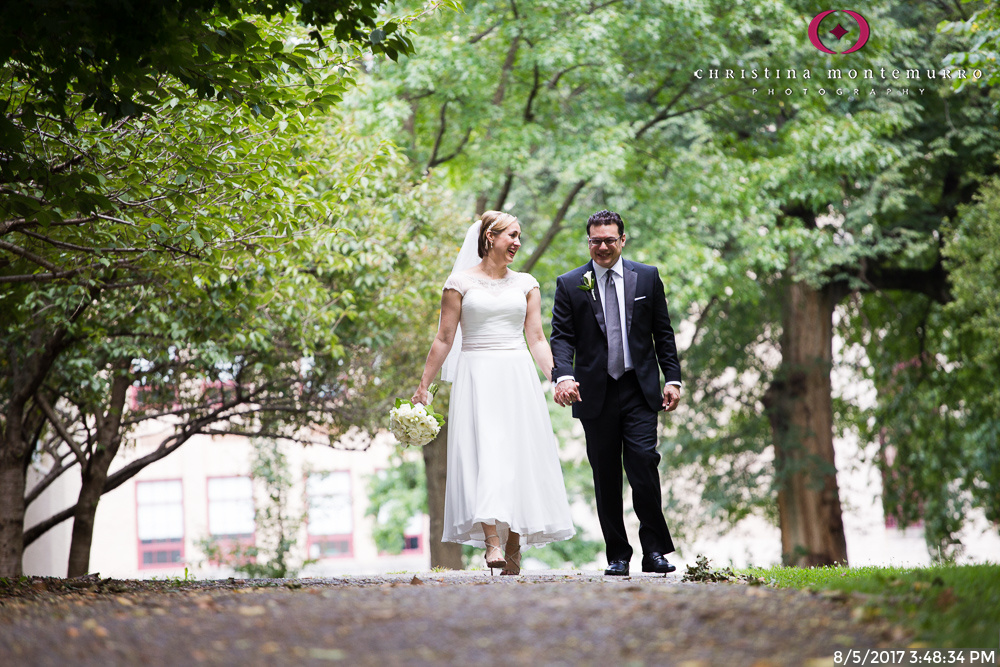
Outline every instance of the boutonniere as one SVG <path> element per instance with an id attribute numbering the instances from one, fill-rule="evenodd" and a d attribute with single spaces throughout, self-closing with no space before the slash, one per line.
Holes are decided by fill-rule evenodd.
<path id="1" fill-rule="evenodd" d="M 578 285 L 578 289 L 586 291 L 590 293 L 592 300 L 597 300 L 594 291 L 596 284 L 594 280 L 592 271 L 587 270 L 582 279 L 582 284 Z"/>

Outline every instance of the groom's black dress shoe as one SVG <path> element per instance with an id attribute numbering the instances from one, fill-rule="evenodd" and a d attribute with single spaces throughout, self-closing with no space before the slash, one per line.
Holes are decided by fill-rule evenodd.
<path id="1" fill-rule="evenodd" d="M 675 571 L 676 567 L 672 564 L 660 553 L 652 552 L 643 556 L 642 563 L 642 572 L 669 573 Z"/>
<path id="2" fill-rule="evenodd" d="M 605 571 L 605 575 L 614 576 L 629 576 L 629 562 L 624 560 L 610 561 L 608 568 Z"/>

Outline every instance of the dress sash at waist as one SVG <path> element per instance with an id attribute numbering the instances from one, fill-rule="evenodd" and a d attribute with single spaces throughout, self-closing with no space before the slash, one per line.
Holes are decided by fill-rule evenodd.
<path id="1" fill-rule="evenodd" d="M 462 341 L 462 351 L 506 350 L 523 350 L 527 349 L 525 341 L 523 337 L 500 336 L 481 336 L 471 337 L 465 336 Z"/>

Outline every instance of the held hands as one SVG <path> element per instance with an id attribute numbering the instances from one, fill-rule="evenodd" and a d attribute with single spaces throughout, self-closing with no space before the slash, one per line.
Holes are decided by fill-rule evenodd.
<path id="1" fill-rule="evenodd" d="M 673 411 L 678 407 L 680 399 L 680 388 L 676 385 L 668 384 L 664 386 L 663 399 L 663 409 L 668 412 Z"/>
<path id="2" fill-rule="evenodd" d="M 579 389 L 579 383 L 573 380 L 566 379 L 555 386 L 554 399 L 557 404 L 563 407 L 569 406 L 573 403 L 581 400 Z"/>

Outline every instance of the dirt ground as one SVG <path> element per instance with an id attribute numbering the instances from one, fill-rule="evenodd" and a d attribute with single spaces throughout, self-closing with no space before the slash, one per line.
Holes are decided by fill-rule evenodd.
<path id="1" fill-rule="evenodd" d="M 610 578 L 598 572 L 530 572 L 518 577 L 491 576 L 487 570 L 323 579 L 137 582 L 88 577 L 72 580 L 34 578 L 0 586 L 0 665 L 243 665 L 330 664 L 390 666 L 442 665 L 647 665 L 708 666 L 833 665 L 835 652 L 855 648 L 904 647 L 907 639 L 899 629 L 867 622 L 859 600 L 732 583 L 682 583 L 680 574 Z"/>

